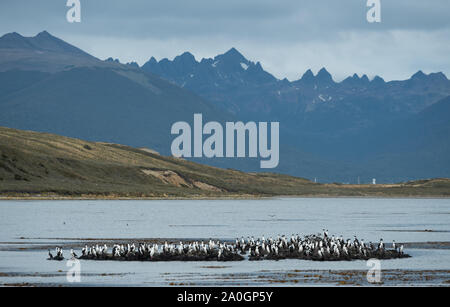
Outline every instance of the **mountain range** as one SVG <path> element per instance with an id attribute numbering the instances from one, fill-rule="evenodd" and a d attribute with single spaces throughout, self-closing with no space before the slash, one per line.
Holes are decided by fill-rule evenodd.
<path id="1" fill-rule="evenodd" d="M 250 120 L 261 118 L 280 121 L 283 125 L 304 131 L 306 135 L 326 134 L 328 136 L 335 136 L 406 118 L 411 115 L 416 114 L 440 100 L 450 95 L 450 82 L 443 73 L 434 73 L 427 75 L 420 70 L 408 80 L 385 82 L 381 77 L 377 76 L 371 80 L 365 75 L 360 77 L 356 74 L 336 83 L 329 72 L 323 67 L 315 76 L 310 69 L 299 79 L 291 82 L 286 79 L 280 80 L 264 70 L 259 62 L 255 63 L 248 60 L 234 48 L 211 59 L 202 59 L 199 63 L 191 53 L 186 52 L 172 60 L 163 59 L 158 62 L 153 57 L 142 66 L 143 70 L 157 75 L 197 94 L 228 111 Z"/>
<path id="2" fill-rule="evenodd" d="M 139 147 L 150 147 L 164 154 L 170 154 L 170 125 L 179 120 L 191 122 L 194 113 L 202 113 L 206 121 L 280 121 L 280 164 L 274 171 L 326 182 L 336 181 L 341 182 L 369 182 L 374 177 L 380 182 L 404 181 L 422 178 L 450 176 L 449 110 L 450 102 L 450 82 L 442 72 L 427 74 L 419 71 L 407 80 L 385 82 L 379 75 L 370 80 L 367 76 L 353 75 L 338 83 L 324 67 L 315 75 L 310 69 L 297 80 L 278 79 L 263 69 L 261 63 L 248 60 L 235 48 L 213 58 L 197 61 L 191 53 L 185 52 L 172 60 L 152 58 L 141 67 L 135 63 L 123 64 L 111 58 L 103 61 L 44 31 L 33 37 L 24 37 L 14 32 L 0 37 L 0 126 L 54 133 L 94 141 L 103 141 Z M 256 159 L 197 159 L 198 162 L 248 171 L 259 171 Z"/>
<path id="3" fill-rule="evenodd" d="M 46 32 L 42 32 L 34 37 L 24 37 L 18 34 L 8 34 L 0 38 L 0 109 L 0 125 L 10 127 L 53 133 L 96 141 L 103 141 L 115 143 L 122 143 L 134 146 L 150 146 L 155 150 L 167 153 L 170 148 L 170 129 L 172 122 L 191 118 L 193 113 L 200 112 L 213 118 L 223 119 L 225 115 L 203 99 L 189 91 L 181 88 L 131 65 L 125 65 L 112 61 L 102 61 L 68 44 Z"/>
<path id="4" fill-rule="evenodd" d="M 325 175 L 327 181 L 335 179 L 354 183 L 358 176 L 369 180 L 370 174 L 384 181 L 415 179 L 422 177 L 448 176 L 450 168 L 447 147 L 450 138 L 440 132 L 448 130 L 450 114 L 446 108 L 450 94 L 450 81 L 442 72 L 426 74 L 419 71 L 406 80 L 387 82 L 379 76 L 369 79 L 367 75 L 359 76 L 355 74 L 338 83 L 324 67 L 316 75 L 309 69 L 297 80 L 278 79 L 263 69 L 260 63 L 249 61 L 235 47 L 226 52 L 213 58 L 197 61 L 192 54 L 185 52 L 172 60 L 164 59 L 158 61 L 153 57 L 142 66 L 143 70 L 154 73 L 182 87 L 190 90 L 221 108 L 247 120 L 263 120 L 280 121 L 283 137 L 292 147 L 307 152 L 320 161 L 340 166 L 340 177 Z M 293 160 L 288 168 L 282 170 L 296 174 L 301 172 Z M 428 116 L 432 109 L 442 109 L 443 112 L 434 112 L 434 117 Z M 324 179 L 324 171 L 318 171 L 315 176 Z M 433 134 L 434 144 L 428 142 Z"/>

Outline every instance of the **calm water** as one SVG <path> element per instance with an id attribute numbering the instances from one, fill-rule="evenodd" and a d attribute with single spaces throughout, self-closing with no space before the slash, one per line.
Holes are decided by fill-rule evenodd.
<path id="1" fill-rule="evenodd" d="M 21 282 L 67 284 L 65 273 L 68 269 L 65 262 L 46 261 L 47 249 L 31 249 L 27 248 L 73 242 L 88 238 L 209 238 L 232 239 L 242 236 L 275 236 L 279 234 L 307 234 L 319 232 L 325 227 L 330 233 L 351 238 L 355 235 L 367 241 L 378 241 L 381 237 L 387 242 L 450 242 L 450 199 L 324 199 L 281 198 L 279 199 L 252 200 L 102 201 L 0 201 L 0 274 L 0 284 Z M 218 263 L 210 262 L 184 263 L 180 262 L 161 263 L 102 262 L 82 261 L 82 285 L 155 285 L 192 282 L 196 284 L 211 284 L 220 285 L 229 283 L 227 275 L 234 274 L 233 280 L 239 284 L 266 285 L 256 278 L 261 272 L 279 274 L 292 270 L 367 270 L 366 263 L 362 261 L 344 262 L 317 262 L 294 260 L 279 261 Z M 405 250 L 414 258 L 382 261 L 382 269 L 427 270 L 450 270 L 450 249 L 424 249 L 412 248 Z M 433 230 L 433 232 L 419 232 L 424 230 Z"/>

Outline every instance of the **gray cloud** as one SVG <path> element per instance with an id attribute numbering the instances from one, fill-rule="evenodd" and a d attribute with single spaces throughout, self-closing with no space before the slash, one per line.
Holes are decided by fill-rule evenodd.
<path id="1" fill-rule="evenodd" d="M 421 0 L 382 0 L 382 23 L 370 25 L 366 20 L 366 0 L 318 0 L 314 1 L 284 0 L 156 0 L 149 1 L 141 0 L 122 1 L 114 0 L 82 0 L 82 24 L 68 24 L 65 19 L 65 0 L 34 1 L 14 0 L 2 0 L 0 4 L 0 29 L 5 32 L 15 31 L 27 35 L 33 35 L 44 29 L 82 48 L 100 58 L 115 57 L 125 62 L 135 60 L 142 64 L 151 56 L 158 58 L 174 56 L 185 51 L 192 51 L 197 58 L 214 56 L 234 46 L 252 60 L 260 60 L 265 68 L 280 78 L 296 79 L 308 68 L 319 69 L 324 65 L 339 79 L 356 72 L 382 76 L 388 79 L 406 78 L 419 69 L 426 71 L 442 71 L 450 75 L 449 50 L 450 19 L 449 15 L 450 3 L 446 0 L 425 1 Z"/>

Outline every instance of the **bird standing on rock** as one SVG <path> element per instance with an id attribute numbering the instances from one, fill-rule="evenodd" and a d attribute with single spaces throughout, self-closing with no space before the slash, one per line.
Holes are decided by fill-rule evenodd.
<path id="1" fill-rule="evenodd" d="M 75 259 L 78 258 L 76 254 L 73 249 L 70 250 L 71 256 L 71 257 Z"/>
<path id="2" fill-rule="evenodd" d="M 132 261 L 236 261 L 244 259 L 243 255 L 248 255 L 248 260 L 263 260 L 298 259 L 322 261 L 338 261 L 375 258 L 380 259 L 405 258 L 410 256 L 404 254 L 402 244 L 399 248 L 393 240 L 393 249 L 386 249 L 382 238 L 380 240 L 377 250 L 372 243 L 366 246 L 363 240 L 356 237 L 352 240 L 348 239 L 344 240 L 343 236 L 330 236 L 325 228 L 322 233 L 302 237 L 293 233 L 292 236 L 278 235 L 275 240 L 270 236 L 267 240 L 264 235 L 260 238 L 248 237 L 246 242 L 243 237 L 232 242 L 215 240 L 186 242 L 180 241 L 179 244 L 165 242 L 161 247 L 157 244 L 143 243 L 122 243 L 113 245 L 110 253 L 107 244 L 97 244 L 91 247 L 85 246 L 82 250 L 79 258 L 71 248 L 70 253 L 71 257 L 84 260 L 109 260 Z M 56 247 L 56 256 L 52 255 L 49 250 L 49 260 L 64 260 L 61 247 Z"/>

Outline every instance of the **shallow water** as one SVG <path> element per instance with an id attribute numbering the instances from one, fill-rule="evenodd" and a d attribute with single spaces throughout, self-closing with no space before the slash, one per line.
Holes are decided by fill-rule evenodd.
<path id="1" fill-rule="evenodd" d="M 89 238 L 105 239 L 124 238 L 172 238 L 205 238 L 232 239 L 242 236 L 269 236 L 318 233 L 325 227 L 330 233 L 350 238 L 355 235 L 368 241 L 376 242 L 381 238 L 388 242 L 450 242 L 450 199 L 412 199 L 281 198 L 258 200 L 174 200 L 126 201 L 0 201 L 0 284 L 26 283 L 72 285 L 66 281 L 66 262 L 46 261 L 46 246 L 73 242 L 75 246 Z M 157 285 L 178 284 L 213 285 L 273 285 L 274 278 L 285 280 L 283 273 L 295 271 L 359 270 L 367 271 L 366 261 L 338 262 L 317 262 L 297 260 L 220 263 L 216 262 L 160 262 L 156 263 L 142 262 L 81 261 L 82 285 Z M 450 271 L 450 249 L 433 249 L 405 248 L 412 258 L 382 261 L 382 268 L 389 275 L 390 270 L 442 270 L 436 284 L 450 279 L 450 275 L 444 271 Z M 325 277 L 323 283 L 335 284 L 336 280 Z M 422 284 L 421 280 L 415 276 L 409 283 Z M 295 282 L 282 283 L 299 285 L 297 278 Z"/>

